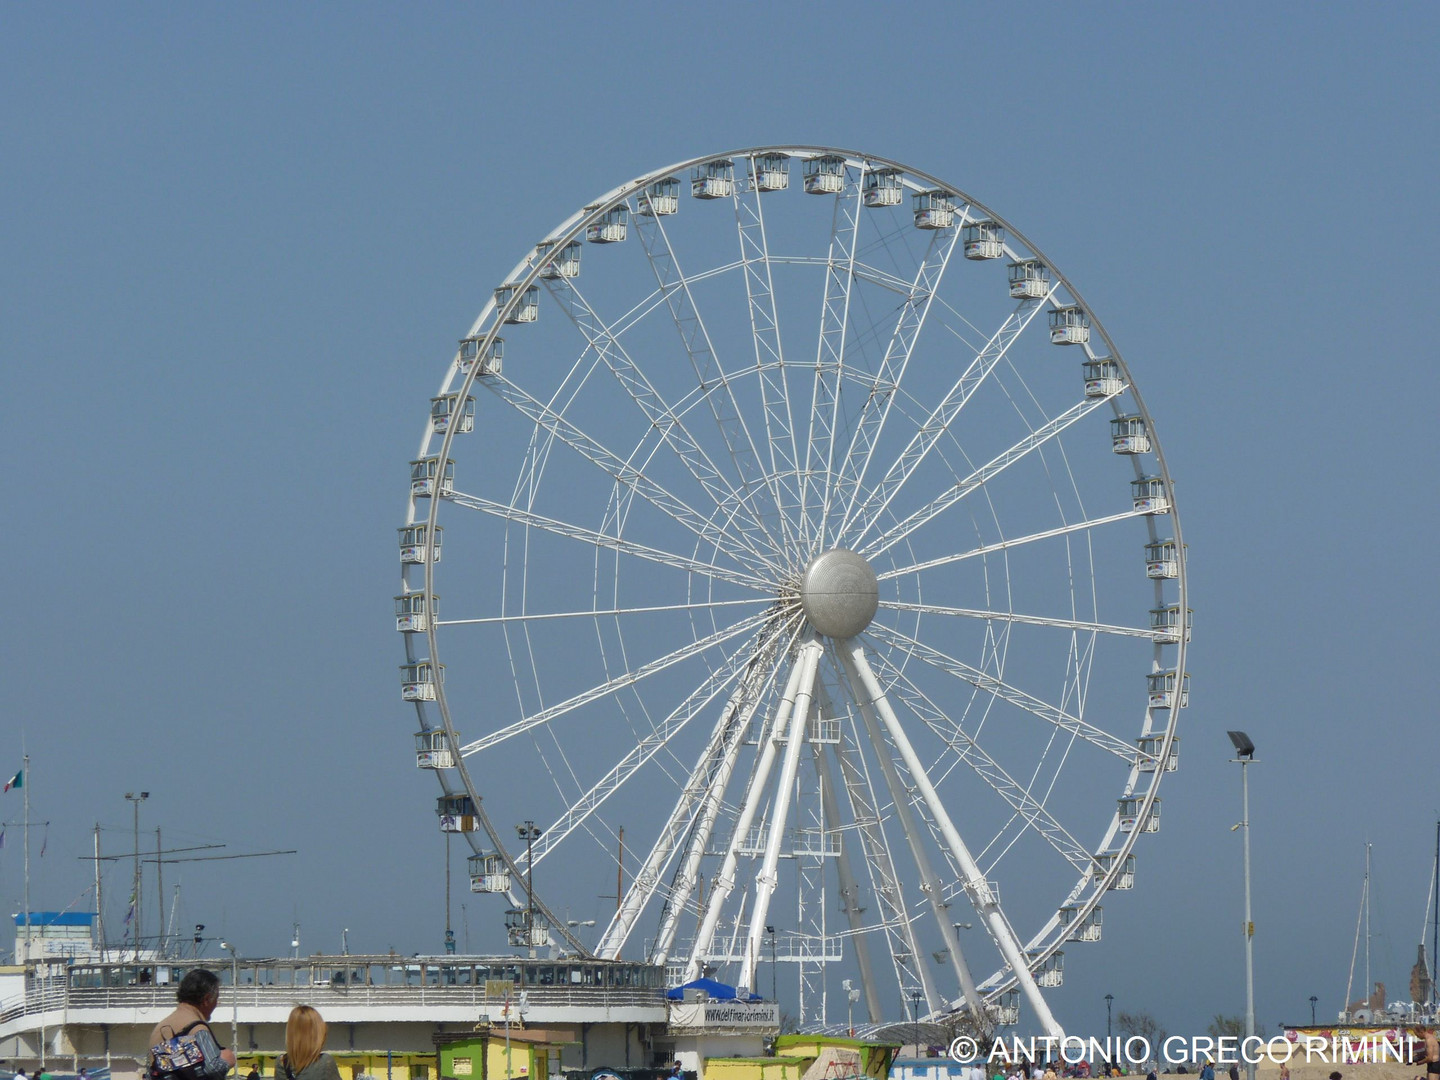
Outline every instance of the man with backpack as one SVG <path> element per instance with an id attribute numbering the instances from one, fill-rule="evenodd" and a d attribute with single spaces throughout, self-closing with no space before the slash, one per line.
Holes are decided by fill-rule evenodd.
<path id="1" fill-rule="evenodd" d="M 208 1024 L 209 1019 L 218 1004 L 220 980 L 212 971 L 196 968 L 186 974 L 177 988 L 177 1008 L 153 1029 L 150 1038 L 151 1051 L 148 1072 L 150 1080 L 206 1080 L 223 1077 L 236 1063 L 234 1050 L 221 1048 Z"/>

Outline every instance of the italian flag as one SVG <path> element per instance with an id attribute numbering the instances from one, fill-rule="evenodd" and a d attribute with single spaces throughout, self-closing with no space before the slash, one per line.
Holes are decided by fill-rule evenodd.
<path id="1" fill-rule="evenodd" d="M 3 791 L 7 792 L 13 788 L 23 788 L 23 769 L 19 771 L 5 783 Z"/>

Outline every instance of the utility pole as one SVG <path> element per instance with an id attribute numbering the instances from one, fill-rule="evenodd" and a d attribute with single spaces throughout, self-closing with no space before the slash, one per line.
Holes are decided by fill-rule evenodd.
<path id="1" fill-rule="evenodd" d="M 94 856 L 94 889 L 98 935 L 99 939 L 100 957 L 102 963 L 106 961 L 106 934 L 103 915 L 102 884 L 100 861 L 100 828 L 98 822 L 94 826 L 93 842 Z"/>
<path id="2" fill-rule="evenodd" d="M 137 794 L 128 792 L 124 796 L 126 800 L 132 803 L 134 822 L 134 861 L 132 895 L 131 930 L 134 959 L 139 961 L 141 916 L 141 870 L 138 821 L 140 804 L 148 799 L 150 793 L 142 791 Z"/>
<path id="3" fill-rule="evenodd" d="M 1253 944 L 1254 924 L 1252 919 L 1251 890 L 1250 830 L 1248 807 L 1248 765 L 1254 762 L 1255 747 L 1252 740 L 1243 731 L 1228 731 L 1237 756 L 1231 760 L 1241 765 L 1242 779 L 1242 821 L 1234 828 L 1243 830 L 1244 886 L 1244 922 L 1246 977 L 1246 999 L 1245 1034 L 1247 1039 L 1255 1035 L 1253 975 Z M 1246 1061 L 1247 1080 L 1255 1080 L 1256 1062 Z"/>
<path id="4" fill-rule="evenodd" d="M 157 897 L 157 915 L 158 923 L 157 956 L 162 959 L 165 955 L 166 934 L 163 877 L 163 852 L 161 840 L 161 830 L 158 826 L 156 830 Z"/>

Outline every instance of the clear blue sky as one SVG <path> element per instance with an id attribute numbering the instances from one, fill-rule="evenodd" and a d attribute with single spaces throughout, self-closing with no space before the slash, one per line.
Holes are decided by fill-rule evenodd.
<path id="1" fill-rule="evenodd" d="M 1140 888 L 1108 908 L 1104 942 L 1070 964 L 1055 1006 L 1070 1029 L 1103 1032 L 1105 993 L 1186 1033 L 1243 1006 L 1237 777 L 1224 729 L 1245 727 L 1261 748 L 1253 786 L 1258 1015 L 1262 1028 L 1341 1007 L 1367 838 L 1375 842 L 1376 972 L 1402 998 L 1419 934 L 1439 803 L 1435 709 L 1438 352 L 1435 345 L 1440 8 L 1433 5 L 829 5 L 6 6 L 0 9 L 0 484 L 8 521 L 0 770 L 32 754 L 35 816 L 52 822 L 33 906 L 62 908 L 87 887 L 88 828 L 98 819 L 115 850 L 128 843 L 127 790 L 151 790 L 143 821 L 177 840 L 218 837 L 236 850 L 300 847 L 303 857 L 185 869 L 184 918 L 222 929 L 252 955 L 284 951 L 295 918 L 309 948 L 361 948 L 436 949 L 443 917 L 432 783 L 408 764 L 412 718 L 394 697 L 397 644 L 388 620 L 405 470 L 442 365 L 492 285 L 539 236 L 591 197 L 644 170 L 707 150 L 785 141 L 851 146 L 921 166 L 977 195 L 1025 229 L 1081 288 L 1127 353 L 1159 425 L 1185 511 L 1197 618 L 1183 768 L 1167 785 L 1164 833 L 1145 849 Z M 20 910 L 18 829 L 0 854 L 0 899 Z"/>

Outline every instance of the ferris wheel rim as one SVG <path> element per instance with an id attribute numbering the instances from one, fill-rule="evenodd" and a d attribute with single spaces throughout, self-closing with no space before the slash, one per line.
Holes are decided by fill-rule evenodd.
<path id="1" fill-rule="evenodd" d="M 779 145 L 754 147 L 686 159 L 623 184 L 569 217 L 540 242 L 560 247 L 575 240 L 587 226 L 609 209 L 658 179 L 721 158 L 752 158 L 765 153 L 829 155 L 843 156 L 848 164 L 862 169 L 879 166 L 903 169 L 908 187 L 912 176 L 965 201 L 1001 226 L 1038 258 L 1089 317 L 1091 328 L 1107 346 L 1109 356 L 1123 372 L 1126 389 L 1150 430 L 1153 456 L 1171 500 L 1169 515 L 1174 540 L 1182 554 L 1177 574 L 1178 602 L 1182 612 L 1188 611 L 1188 588 L 1183 536 L 1171 475 L 1153 420 L 1124 359 L 1100 319 L 1057 265 L 1005 218 L 963 190 L 928 173 L 881 156 L 825 146 Z M 468 336 L 473 337 L 490 321 L 479 348 L 486 349 L 498 335 L 507 315 L 519 303 L 520 293 L 536 281 L 546 262 L 532 249 L 502 282 L 516 287 L 508 304 L 500 308 L 493 298 L 484 305 Z M 436 707 L 456 758 L 461 787 L 479 804 L 479 793 L 466 767 L 442 684 L 436 687 Z M 1082 918 L 1092 910 L 1121 871 L 1121 865 L 1138 840 L 1139 829 L 1124 836 L 1113 866 L 1083 902 Z M 434 597 L 434 541 L 441 498 L 431 496 L 425 517 L 427 555 L 423 568 L 423 593 Z M 1163 762 L 1173 741 L 1180 709 L 1169 710 L 1160 753 Z M 441 662 L 436 620 L 431 620 L 424 634 L 432 664 Z M 546 910 L 552 926 L 580 955 L 594 955 Z M 497 851 L 504 853 L 515 880 L 521 880 L 520 870 L 496 831 L 486 828 Z M 1181 634 L 1174 653 L 1176 670 L 1184 673 L 1188 634 Z M 438 458 L 445 462 L 457 431 L 453 426 L 442 435 Z M 1066 939 L 1061 933 L 1033 961 L 1040 963 L 1060 948 Z M 1141 814 L 1148 812 L 1159 788 L 1159 772 L 1144 798 Z M 462 378 L 457 392 L 466 395 L 478 372 L 474 368 Z M 455 372 L 452 366 L 441 385 L 441 394 L 453 392 Z M 405 524 L 420 524 L 412 494 Z M 991 996 L 1009 988 L 1002 982 L 988 984 Z M 421 445 L 422 457 L 434 440 L 429 430 Z M 412 642 L 407 634 L 407 658 L 416 661 Z M 1156 537 L 1154 518 L 1146 520 L 1153 541 Z M 1044 928 L 1028 945 L 1036 945 L 1045 934 Z M 542 907 L 539 896 L 529 897 L 538 909 Z M 442 772 L 441 789 L 450 791 Z M 1107 840 L 1115 835 L 1113 822 Z"/>

